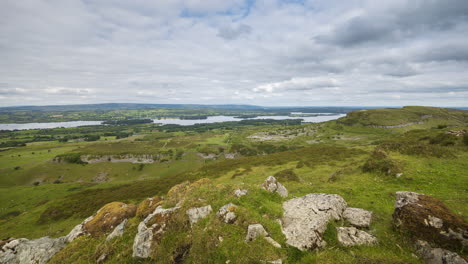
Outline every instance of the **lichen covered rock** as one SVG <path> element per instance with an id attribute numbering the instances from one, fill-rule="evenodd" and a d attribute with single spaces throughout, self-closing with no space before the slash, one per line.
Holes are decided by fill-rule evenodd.
<path id="1" fill-rule="evenodd" d="M 10 241 L 3 246 L 0 251 L 0 263 L 11 264 L 42 264 L 47 263 L 48 260 L 63 248 L 64 248 L 67 242 L 66 237 L 55 238 L 44 237 L 37 239 L 33 240 L 29 240 L 24 238 L 16 239 Z"/>
<path id="2" fill-rule="evenodd" d="M 284 185 L 283 185 L 277 181 L 277 179 L 273 176 L 269 176 L 264 182 L 262 185 L 263 188 L 268 191 L 274 193 L 276 192 L 277 193 L 282 197 L 286 197 L 288 196 L 288 192 Z"/>
<path id="3" fill-rule="evenodd" d="M 235 211 L 237 207 L 237 206 L 232 203 L 229 203 L 220 208 L 217 213 L 218 218 L 224 222 L 228 224 L 233 224 L 237 218 Z"/>
<path id="4" fill-rule="evenodd" d="M 364 245 L 368 245 L 375 244 L 377 241 L 376 237 L 364 231 L 358 229 L 354 227 L 337 227 L 337 234 L 338 242 L 342 245 L 347 246 Z"/>
<path id="5" fill-rule="evenodd" d="M 268 233 L 261 224 L 252 224 L 248 226 L 247 234 L 245 240 L 247 242 L 253 241 L 259 237 L 264 237 L 266 241 L 272 245 L 277 248 L 281 248 L 281 245 L 278 243 L 272 238 L 270 236 Z"/>
<path id="6" fill-rule="evenodd" d="M 105 234 L 111 231 L 125 219 L 135 216 L 136 210 L 136 206 L 132 204 L 127 204 L 119 202 L 112 202 L 103 206 L 90 221 L 83 225 L 83 230 L 86 232 L 95 237 Z"/>
<path id="7" fill-rule="evenodd" d="M 208 206 L 193 208 L 191 208 L 186 211 L 186 213 L 189 218 L 190 223 L 192 226 L 198 222 L 199 220 L 204 218 L 209 215 L 212 211 L 212 209 L 211 205 L 206 205 Z"/>
<path id="8" fill-rule="evenodd" d="M 426 241 L 418 240 L 416 243 L 416 251 L 419 256 L 423 259 L 426 264 L 467 264 L 468 262 L 466 261 L 456 253 L 450 251 L 445 249 L 439 248 L 432 248 Z"/>
<path id="9" fill-rule="evenodd" d="M 281 220 L 282 224 L 282 231 L 285 235 L 287 240 L 286 243 L 302 250 L 312 249 L 325 246 L 325 241 L 323 241 L 322 236 L 325 231 L 330 220 L 340 220 L 343 212 L 347 206 L 346 202 L 341 196 L 333 194 L 309 194 L 302 197 L 291 199 L 283 203 L 283 208 L 284 212 Z"/>
<path id="10" fill-rule="evenodd" d="M 417 239 L 423 240 L 440 247 L 448 249 L 459 250 L 468 246 L 468 224 L 459 216 L 450 211 L 442 202 L 430 196 L 411 192 L 396 192 L 395 210 L 393 214 L 393 221 L 396 228 L 403 232 L 408 233 Z"/>
<path id="11" fill-rule="evenodd" d="M 140 203 L 137 208 L 136 214 L 140 219 L 144 219 L 145 218 L 151 213 L 161 204 L 163 200 L 162 201 L 161 197 L 155 196 L 157 197 L 148 198 L 144 200 L 141 202 Z"/>
<path id="12" fill-rule="evenodd" d="M 348 221 L 352 226 L 366 228 L 370 226 L 372 217 L 372 212 L 363 209 L 357 208 L 351 208 L 347 207 L 343 213 L 343 215 L 344 219 Z"/>

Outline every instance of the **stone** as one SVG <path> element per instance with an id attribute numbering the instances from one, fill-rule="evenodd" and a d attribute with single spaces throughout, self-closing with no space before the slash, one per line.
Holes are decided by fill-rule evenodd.
<path id="1" fill-rule="evenodd" d="M 139 223 L 138 227 L 138 231 L 135 237 L 133 247 L 133 252 L 132 256 L 135 258 L 146 258 L 150 257 L 153 244 L 159 242 L 167 227 L 172 219 L 174 215 L 180 208 L 176 207 L 165 209 L 160 206 L 154 210 L 155 211 L 146 217 L 143 221 Z"/>
<path id="2" fill-rule="evenodd" d="M 418 240 L 416 243 L 416 253 L 423 259 L 426 264 L 467 264 L 468 262 L 466 261 L 456 253 L 450 251 L 445 249 L 439 248 L 432 248 L 426 241 Z"/>
<path id="3" fill-rule="evenodd" d="M 301 250 L 313 249 L 318 247 L 322 247 L 327 244 L 323 241 L 322 236 L 325 231 L 330 220 L 341 220 L 343 211 L 347 208 L 346 202 L 341 196 L 333 194 L 309 194 L 304 196 L 288 200 L 283 203 L 283 208 L 284 212 L 281 220 L 282 224 L 282 231 L 286 238 L 286 243 Z"/>
<path id="4" fill-rule="evenodd" d="M 87 235 L 87 232 L 84 230 L 83 226 L 94 218 L 94 215 L 85 219 L 84 221 L 73 228 L 66 237 L 67 244 L 71 242 L 78 237 L 83 235 Z"/>
<path id="5" fill-rule="evenodd" d="M 414 239 L 426 241 L 441 248 L 451 250 L 460 250 L 468 246 L 468 224 L 459 216 L 450 211 L 442 202 L 430 196 L 422 194 L 410 192 L 397 192 L 396 195 L 395 209 L 393 215 L 393 223 L 397 230 L 411 235 Z"/>
<path id="6" fill-rule="evenodd" d="M 238 207 L 232 203 L 229 203 L 220 208 L 217 213 L 218 218 L 219 218 L 224 222 L 227 224 L 233 224 L 237 218 L 236 214 L 235 213 L 235 209 Z"/>
<path id="7" fill-rule="evenodd" d="M 239 198 L 242 196 L 246 195 L 248 192 L 248 190 L 242 189 L 238 189 L 234 191 L 234 195 Z"/>
<path id="8" fill-rule="evenodd" d="M 274 193 L 276 192 L 277 193 L 282 197 L 284 198 L 288 196 L 288 192 L 284 185 L 283 185 L 277 181 L 277 179 L 273 176 L 269 176 L 264 182 L 262 185 L 263 188 L 268 191 Z"/>
<path id="9" fill-rule="evenodd" d="M 55 238 L 44 237 L 34 240 L 30 240 L 23 238 L 12 240 L 4 245 L 0 251 L 0 263 L 17 264 L 44 264 L 58 252 L 65 247 L 67 241 L 66 237 Z"/>
<path id="10" fill-rule="evenodd" d="M 121 237 L 123 235 L 125 228 L 126 222 L 127 224 L 128 219 L 123 220 L 118 226 L 116 226 L 114 230 L 107 236 L 106 241 L 109 241 L 117 237 Z"/>
<path id="11" fill-rule="evenodd" d="M 343 213 L 343 218 L 349 222 L 352 225 L 356 227 L 368 228 L 370 226 L 372 217 L 372 212 L 363 209 L 357 208 L 353 208 L 347 207 Z"/>
<path id="12" fill-rule="evenodd" d="M 205 218 L 207 216 L 212 212 L 212 208 L 211 205 L 207 205 L 207 206 L 195 208 L 191 208 L 186 211 L 187 216 L 188 215 L 190 223 L 192 226 L 196 223 L 201 219 Z"/>
<path id="13" fill-rule="evenodd" d="M 376 237 L 364 231 L 358 229 L 354 227 L 337 227 L 337 234 L 338 242 L 342 245 L 346 246 L 365 245 L 371 245 L 376 243 L 377 241 Z"/>
<path id="14" fill-rule="evenodd" d="M 245 242 L 249 242 L 254 240 L 258 237 L 264 237 L 266 241 L 273 245 L 274 247 L 281 248 L 281 245 L 274 240 L 270 236 L 261 224 L 252 224 L 248 226 L 247 236 L 246 234 Z"/>
<path id="15" fill-rule="evenodd" d="M 136 206 L 132 204 L 127 204 L 120 202 L 112 202 L 105 205 L 97 211 L 96 215 L 89 221 L 83 225 L 83 230 L 88 233 L 93 237 L 97 237 L 106 233 L 110 232 L 125 219 L 135 216 L 136 212 Z"/>
<path id="16" fill-rule="evenodd" d="M 151 213 L 162 203 L 162 199 L 161 198 L 156 196 L 156 197 L 147 198 L 141 202 L 140 203 L 137 208 L 136 214 L 140 219 L 144 219 L 145 218 Z"/>

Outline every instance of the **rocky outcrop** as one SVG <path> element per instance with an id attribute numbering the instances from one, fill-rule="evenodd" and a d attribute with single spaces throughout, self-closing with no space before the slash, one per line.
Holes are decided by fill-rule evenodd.
<path id="1" fill-rule="evenodd" d="M 90 164 L 94 163 L 109 162 L 116 163 L 120 163 L 124 162 L 138 164 L 149 164 L 153 163 L 159 158 L 160 158 L 158 154 L 157 156 L 144 154 L 140 155 L 136 155 L 126 154 L 124 155 L 104 155 L 100 156 L 84 155 L 81 156 L 81 160 L 84 162 L 90 163 Z"/>
<path id="2" fill-rule="evenodd" d="M 366 228 L 370 226 L 372 217 L 372 212 L 363 209 L 357 208 L 351 208 L 347 207 L 343 213 L 343 215 L 344 219 L 348 221 L 352 226 Z"/>
<path id="3" fill-rule="evenodd" d="M 106 241 L 109 241 L 117 237 L 121 237 L 123 235 L 125 228 L 126 222 L 127 224 L 128 219 L 123 220 L 118 226 L 116 226 L 114 230 L 107 236 Z"/>
<path id="4" fill-rule="evenodd" d="M 246 234 L 245 242 L 249 242 L 254 240 L 258 237 L 263 237 L 272 245 L 277 248 L 281 248 L 281 245 L 273 239 L 272 239 L 268 233 L 261 224 L 252 224 L 248 226 L 247 236 Z"/>
<path id="5" fill-rule="evenodd" d="M 318 247 L 322 247 L 327 244 L 323 241 L 322 236 L 325 231 L 330 220 L 337 220 L 341 219 L 343 211 L 346 209 L 347 205 L 345 201 L 341 196 L 332 194 L 309 194 L 302 197 L 291 199 L 283 203 L 283 208 L 284 212 L 281 220 L 282 226 L 282 231 L 287 239 L 286 243 L 302 250 L 313 249 Z"/>
<path id="6" fill-rule="evenodd" d="M 369 127 L 378 128 L 390 129 L 395 128 L 400 128 L 409 126 L 414 125 L 424 124 L 423 120 L 418 122 L 411 122 L 403 124 L 395 125 L 381 126 L 383 125 L 373 125 Z"/>
<path id="7" fill-rule="evenodd" d="M 337 235 L 338 241 L 341 245 L 346 246 L 364 245 L 368 245 L 375 244 L 377 241 L 376 237 L 364 231 L 358 229 L 354 227 L 337 227 Z"/>
<path id="8" fill-rule="evenodd" d="M 199 220 L 204 218 L 209 215 L 212 211 L 212 209 L 211 205 L 207 205 L 207 206 L 195 208 L 191 208 L 186 211 L 187 216 L 188 215 L 190 223 L 192 226 L 198 222 Z"/>
<path id="9" fill-rule="evenodd" d="M 242 196 L 246 195 L 248 192 L 248 190 L 242 189 L 237 189 L 234 191 L 234 195 L 239 198 Z"/>
<path id="10" fill-rule="evenodd" d="M 450 251 L 445 249 L 439 248 L 432 248 L 426 241 L 418 240 L 416 243 L 416 251 L 419 256 L 423 259 L 426 264 L 467 264 L 468 262 L 466 261 L 456 253 Z"/>
<path id="11" fill-rule="evenodd" d="M 281 197 L 285 197 L 284 198 L 288 196 L 288 192 L 284 185 L 283 185 L 277 181 L 277 179 L 273 176 L 269 176 L 265 181 L 262 186 L 264 189 L 270 192 L 275 193 L 275 192 L 278 193 Z"/>
<path id="12" fill-rule="evenodd" d="M 95 237 L 102 235 L 109 232 L 126 219 L 135 216 L 136 210 L 136 206 L 132 204 L 127 204 L 119 202 L 113 202 L 105 205 L 97 211 L 96 215 L 89 221 L 83 225 L 83 230 L 91 235 Z"/>
<path id="13" fill-rule="evenodd" d="M 227 224 L 233 224 L 237 218 L 235 211 L 237 207 L 237 206 L 232 203 L 229 203 L 220 208 L 217 213 L 218 218 Z"/>
<path id="14" fill-rule="evenodd" d="M 167 227 L 174 215 L 179 209 L 179 207 L 165 209 L 161 207 L 156 208 L 154 212 L 149 215 L 139 224 L 138 228 L 138 232 L 135 237 L 133 247 L 133 257 L 138 258 L 146 258 L 150 257 L 153 244 L 159 242 Z"/>
<path id="15" fill-rule="evenodd" d="M 41 264 L 45 263 L 68 244 L 78 237 L 87 234 L 83 227 L 88 222 L 92 220 L 94 216 L 90 216 L 81 223 L 73 228 L 68 235 L 62 237 L 56 238 L 43 237 L 35 240 L 29 240 L 25 238 L 15 239 L 11 239 L 0 248 L 0 263 L 17 264 Z"/>
<path id="16" fill-rule="evenodd" d="M 147 198 L 141 202 L 140 203 L 137 208 L 136 214 L 140 219 L 144 219 L 145 218 L 151 213 L 161 204 L 162 200 L 161 198 L 156 196 L 156 197 Z"/>
<path id="17" fill-rule="evenodd" d="M 448 249 L 459 250 L 468 246 L 468 224 L 459 216 L 450 211 L 442 202 L 430 196 L 422 194 L 404 191 L 406 192 L 396 192 L 395 210 L 393 214 L 393 221 L 396 229 L 411 235 L 416 239 L 423 240 L 443 248 Z"/>

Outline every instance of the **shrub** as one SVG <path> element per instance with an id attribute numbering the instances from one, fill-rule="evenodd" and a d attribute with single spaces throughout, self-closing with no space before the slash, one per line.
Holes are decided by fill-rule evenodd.
<path id="1" fill-rule="evenodd" d="M 87 164 L 87 162 L 83 162 L 81 159 L 81 153 L 66 153 L 68 154 L 64 154 L 56 156 L 56 159 L 67 163 L 82 164 Z"/>
<path id="2" fill-rule="evenodd" d="M 368 159 L 363 166 L 363 172 L 373 172 L 386 174 L 388 175 L 402 172 L 402 165 L 400 161 L 390 158 L 388 154 L 384 151 L 380 149 L 376 148 Z"/>
<path id="3" fill-rule="evenodd" d="M 286 169 L 281 171 L 280 171 L 274 174 L 274 177 L 281 181 L 281 180 L 286 181 L 300 181 L 299 177 L 296 174 L 293 169 Z"/>

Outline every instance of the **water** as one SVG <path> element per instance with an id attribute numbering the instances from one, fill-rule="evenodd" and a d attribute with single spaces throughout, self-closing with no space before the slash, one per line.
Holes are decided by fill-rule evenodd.
<path id="1" fill-rule="evenodd" d="M 233 116 L 210 116 L 206 119 L 188 120 L 184 120 L 177 118 L 153 119 L 154 123 L 165 124 L 177 124 L 183 126 L 206 123 L 211 123 L 246 120 L 253 119 L 273 119 L 277 120 L 292 119 L 303 119 L 305 123 L 315 123 L 338 119 L 345 116 L 345 114 L 338 114 L 332 115 L 328 113 L 318 113 L 320 116 L 303 116 L 299 117 L 281 116 L 260 116 L 253 118 L 236 118 Z M 13 130 L 40 129 L 44 129 L 64 127 L 66 128 L 93 125 L 101 125 L 103 121 L 71 121 L 67 122 L 59 122 L 37 123 L 11 124 L 0 124 L 0 130 Z"/>

